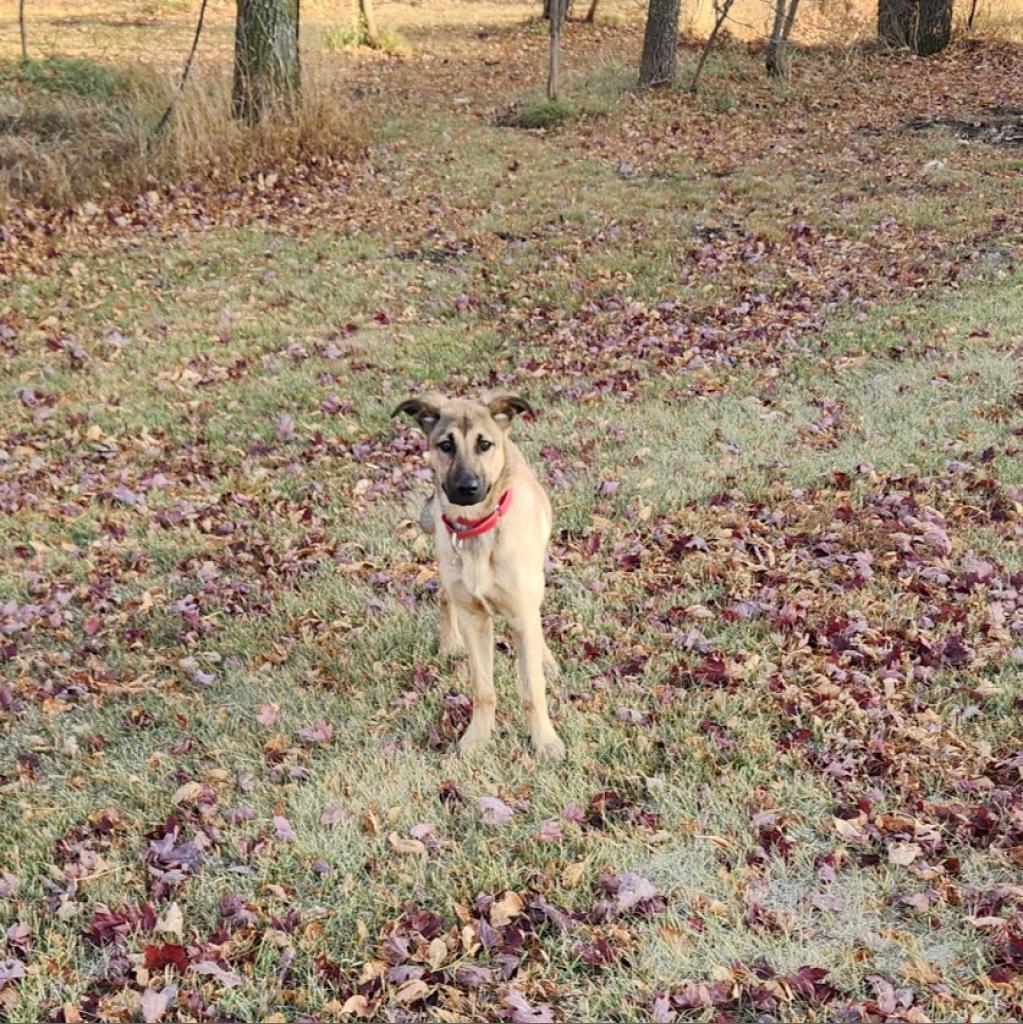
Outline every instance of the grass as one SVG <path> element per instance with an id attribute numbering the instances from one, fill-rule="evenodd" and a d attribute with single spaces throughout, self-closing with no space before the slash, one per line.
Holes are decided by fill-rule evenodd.
<path id="1" fill-rule="evenodd" d="M 33 938 L 26 977 L 0 992 L 12 1021 L 82 1006 L 104 1019 L 138 1020 L 145 980 L 103 988 L 96 976 L 115 951 L 86 937 L 97 908 L 179 903 L 183 943 L 222 957 L 241 983 L 176 979 L 221 1018 L 340 1017 L 347 996 L 316 965 L 325 956 L 354 985 L 410 905 L 440 913 L 456 962 L 491 963 L 458 945 L 461 919 L 481 893 L 536 892 L 569 911 L 589 912 L 601 874 L 633 871 L 667 897 L 660 913 L 580 926 L 586 940 L 602 934 L 625 959 L 597 969 L 553 929 L 528 942 L 513 983 L 566 1020 L 647 1019 L 654 992 L 692 981 L 738 985 L 760 955 L 782 976 L 814 963 L 855 1002 L 874 997 L 871 975 L 909 989 L 930 1019 L 1007 1019 L 1016 995 L 987 979 L 995 947 L 965 912 L 973 894 L 1016 883 L 1012 848 L 947 836 L 959 876 L 934 859 L 918 874 L 888 861 L 864 867 L 834 833 L 834 810 L 872 790 L 872 816 L 910 814 L 929 824 L 928 802 L 974 799 L 960 781 L 986 778 L 988 758 L 1019 750 L 1020 665 L 999 649 L 988 662 L 889 680 L 893 703 L 858 709 L 855 702 L 800 704 L 826 671 L 822 621 L 857 613 L 904 655 L 937 567 L 923 559 L 904 578 L 881 567 L 899 546 L 871 514 L 871 499 L 911 491 L 945 515 L 954 556 L 990 557 L 1018 570 L 1018 513 L 986 519 L 997 488 L 1017 487 L 1022 278 L 1012 254 L 1018 237 L 990 234 L 990 210 L 1005 208 L 1007 153 L 959 147 L 927 134 L 882 135 L 873 162 L 806 145 L 841 128 L 811 93 L 776 103 L 737 48 L 720 67 L 746 138 L 765 143 L 747 153 L 713 100 L 621 100 L 599 123 L 575 119 L 553 137 L 493 129 L 490 109 L 462 114 L 429 78 L 424 111 L 405 110 L 368 166 L 347 168 L 344 198 L 311 190 L 244 198 L 196 228 L 184 216 L 98 237 L 70 237 L 43 273 L 16 273 L 3 299 L 9 397 L 0 416 L 0 604 L 49 606 L 66 589 L 68 621 L 43 619 L 20 631 L 3 679 L 21 708 L 5 715 L 0 780 L 10 823 L 0 836 L 0 868 L 18 876 L 18 890 L 0 900 L 3 928 L 24 920 Z M 466 690 L 464 665 L 438 659 L 430 545 L 412 525 L 427 487 L 388 412 L 414 387 L 475 388 L 494 368 L 530 394 L 542 413 L 515 433 L 552 492 L 557 532 L 546 614 L 564 676 L 550 688 L 570 758 L 558 768 L 535 764 L 525 743 L 510 659 L 498 656 L 499 734 L 486 758 L 459 761 L 445 693 Z M 655 351 L 596 347 L 634 337 L 602 299 L 628 304 L 656 342 L 669 335 L 652 313 L 667 300 L 685 304 L 681 326 L 721 327 L 729 307 L 754 290 L 777 298 L 808 288 L 820 331 L 757 336 L 689 365 L 659 369 Z M 189 836 L 216 829 L 203 869 L 169 894 L 156 894 L 142 853 L 174 814 Z M 864 720 L 914 766 L 871 775 L 857 761 L 848 787 L 820 767 L 824 754 L 865 752 L 871 734 L 841 746 Z M 559 842 L 537 841 L 540 824 L 612 787 L 657 821 L 562 822 Z M 951 611 L 934 628 L 994 645 L 987 620 L 990 590 L 938 593 Z M 678 669 L 702 660 L 677 637 L 695 631 L 743 675 L 734 685 L 679 683 Z M 727 612 L 734 602 L 761 598 L 764 579 L 808 615 L 799 631 Z M 962 260 L 961 276 L 885 292 L 906 254 Z M 939 154 L 954 176 L 939 218 L 931 190 L 894 191 Z M 748 860 L 763 839 L 752 815 L 770 806 L 778 812 L 792 855 Z M 583 106 L 626 75 L 625 59 L 578 72 L 573 94 Z M 505 987 L 499 983 L 451 1003 L 452 1019 L 495 1019 Z M 221 943 L 219 901 L 233 891 L 251 906 L 258 922 Z M 667 563 L 654 556 L 657 529 L 703 537 L 708 548 Z M 94 856 L 60 913 L 50 882 L 65 886 L 76 829 Z M 483 823 L 474 801 L 488 794 L 522 806 L 502 829 Z M 844 587 L 846 558 L 866 550 L 878 571 L 862 587 Z M 434 825 L 440 846 L 427 856 L 397 849 L 419 823 Z M 601 376 L 635 368 L 632 398 L 601 388 Z M 691 120 L 716 146 L 666 145 Z M 875 260 L 887 270 L 860 296 L 857 264 Z M 790 237 L 801 219 L 824 241 L 811 252 Z M 820 859 L 840 849 L 848 860 L 824 886 Z M 780 171 L 776 144 L 812 151 Z M 453 778 L 468 802 L 452 808 L 437 796 Z M 782 1003 L 775 1020 L 832 1009 Z M 129 932 L 122 951 L 137 957 L 153 937 Z M 328 741 L 300 737 L 319 718 L 334 726 Z M 188 780 L 209 787 L 201 799 L 172 800 Z M 948 461 L 974 461 L 981 475 L 948 475 Z M 53 397 L 53 405 L 23 403 L 23 387 Z M 294 841 L 275 836 L 275 814 L 292 823 Z M 106 807 L 118 812 L 114 828 L 92 828 Z M 812 545 L 832 545 L 834 560 L 818 566 Z M 276 703 L 278 721 L 260 724 L 259 706 Z M 87 357 L 53 346 L 54 338 L 74 339 Z M 242 805 L 253 818 L 232 825 L 225 811 Z M 618 716 L 620 706 L 650 717 L 644 726 Z M 115 497 L 118 484 L 146 500 L 132 504 Z M 866 664 L 872 682 L 897 665 Z M 87 79 L 92 69 L 38 73 Z M 899 901 L 926 895 L 925 914 Z M 972 693 L 984 677 L 998 692 Z"/>
<path id="2" fill-rule="evenodd" d="M 408 58 L 413 53 L 409 44 L 399 33 L 387 30 L 380 31 L 375 38 L 370 37 L 364 25 L 357 26 L 331 27 L 323 31 L 323 45 L 329 53 L 366 47 L 394 57 Z"/>
<path id="3" fill-rule="evenodd" d="M 564 124 L 576 116 L 577 111 L 575 105 L 565 99 L 542 99 L 517 106 L 500 118 L 498 123 L 504 126 L 528 129 L 542 129 L 553 128 Z"/>
<path id="4" fill-rule="evenodd" d="M 82 58 L 54 56 L 43 60 L 32 59 L 10 63 L 2 69 L 3 82 L 7 88 L 27 86 L 40 91 L 60 95 L 74 94 L 78 96 L 101 98 L 114 101 L 131 93 L 134 82 L 131 74 L 119 67 L 102 65 Z"/>
<path id="5" fill-rule="evenodd" d="M 0 67 L 5 97 L 0 117 L 0 194 L 7 199 L 45 194 L 58 203 L 102 191 L 117 168 L 137 163 L 137 155 L 171 92 L 157 77 L 79 58 L 53 58 L 24 62 L 8 62 Z"/>
<path id="6" fill-rule="evenodd" d="M 305 161 L 349 156 L 361 144 L 359 123 L 338 110 L 331 82 L 320 67 L 307 70 L 301 104 L 283 129 L 264 126 L 245 127 L 231 119 L 231 82 L 221 75 L 196 75 L 180 98 L 171 76 L 138 66 L 125 70 L 122 66 L 80 58 L 54 57 L 39 60 L 0 63 L 0 81 L 6 88 L 0 111 L 0 204 L 30 201 L 53 207 L 81 202 L 120 201 L 156 186 L 225 180 L 230 183 L 245 175 L 287 169 Z M 175 107 L 165 130 L 156 131 L 163 114 L 172 101 Z"/>

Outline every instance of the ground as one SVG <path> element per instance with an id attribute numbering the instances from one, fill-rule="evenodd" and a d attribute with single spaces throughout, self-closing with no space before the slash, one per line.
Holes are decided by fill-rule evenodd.
<path id="1" fill-rule="evenodd" d="M 0 900 L 7 959 L 0 962 L 0 1011 L 13 1020 L 836 1020 L 1009 1020 L 1020 1014 L 1023 970 L 1023 686 L 1023 576 L 1021 152 L 998 125 L 1023 106 L 1019 50 L 1002 40 L 969 40 L 928 61 L 857 48 L 800 51 L 788 85 L 763 79 L 758 49 L 730 43 L 711 59 L 701 93 L 631 91 L 640 27 L 634 11 L 567 33 L 571 120 L 547 132 L 496 126 L 509 107 L 536 99 L 546 41 L 526 6 L 489 4 L 459 27 L 382 6 L 413 48 L 407 59 L 344 53 L 337 92 L 366 141 L 357 158 L 58 209 L 12 209 L 0 238 L 7 401 L 0 412 L 0 706 L 2 710 Z M 498 656 L 500 730 L 486 755 L 461 760 L 454 744 L 470 713 L 464 664 L 438 657 L 434 560 L 414 521 L 429 487 L 418 434 L 388 414 L 419 387 L 466 393 L 495 383 L 526 394 L 538 412 L 513 430 L 552 496 L 555 524 L 544 625 L 563 672 L 549 687 L 568 761 L 551 766 L 530 757 L 509 658 Z M 184 7 L 172 41 L 188 38 Z"/>

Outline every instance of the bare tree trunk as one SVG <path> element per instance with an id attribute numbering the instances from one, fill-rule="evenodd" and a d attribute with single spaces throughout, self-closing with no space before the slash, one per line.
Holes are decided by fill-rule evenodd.
<path id="1" fill-rule="evenodd" d="M 939 52 L 947 46 L 951 38 L 952 0 L 880 0 L 878 12 L 878 33 L 880 40 L 894 47 L 909 47 L 914 53 L 925 56 Z"/>
<path id="2" fill-rule="evenodd" d="M 366 28 L 367 37 L 372 44 L 376 45 L 379 40 L 379 34 L 374 12 L 373 0 L 360 0 L 362 9 L 362 14 Z"/>
<path id="3" fill-rule="evenodd" d="M 299 0 L 237 0 L 237 15 L 235 41 L 233 108 L 236 117 L 251 124 L 259 123 L 277 111 L 285 110 L 293 105 L 300 91 L 299 32 Z"/>
<path id="4" fill-rule="evenodd" d="M 184 67 L 176 96 L 171 99 L 159 121 L 154 128 L 153 134 L 158 135 L 164 128 L 168 122 L 173 111 L 176 100 L 184 93 L 194 61 L 204 25 L 205 17 L 208 4 L 208 0 L 201 0 L 201 4 L 191 48 L 188 54 Z"/>
<path id="5" fill-rule="evenodd" d="M 722 3 L 715 2 L 716 17 L 714 26 L 705 44 L 694 73 L 690 87 L 691 92 L 696 93 L 700 77 L 706 61 L 712 49 L 717 36 L 727 17 L 734 0 L 723 0 Z"/>
<path id="6" fill-rule="evenodd" d="M 787 78 L 789 73 L 789 65 L 787 51 L 787 45 L 795 20 L 799 0 L 775 0 L 775 17 L 771 35 L 765 55 L 765 63 L 767 72 L 770 76 L 778 78 Z"/>
<path id="7" fill-rule="evenodd" d="M 974 25 L 978 2 L 978 0 L 971 0 L 971 4 L 966 24 L 967 32 L 972 32 Z"/>
<path id="8" fill-rule="evenodd" d="M 560 79 L 559 66 L 561 33 L 567 4 L 565 0 L 549 0 L 549 60 L 547 90 L 547 99 L 554 100 L 559 99 Z"/>
<path id="9" fill-rule="evenodd" d="M 785 43 L 789 43 L 792 29 L 793 28 L 800 0 L 789 0 L 789 7 L 784 26 L 782 37 Z"/>
<path id="10" fill-rule="evenodd" d="M 27 61 L 28 57 L 27 46 L 27 36 L 25 14 L 25 0 L 19 0 L 18 15 L 20 37 L 21 57 L 21 61 Z"/>
<path id="11" fill-rule="evenodd" d="M 912 0 L 879 0 L 878 15 L 878 39 L 890 46 L 898 48 L 909 45 L 914 4 Z"/>
<path id="12" fill-rule="evenodd" d="M 913 48 L 918 55 L 927 56 L 940 52 L 947 47 L 951 39 L 953 7 L 952 0 L 919 0 L 920 11 L 917 34 Z"/>
<path id="13" fill-rule="evenodd" d="M 644 43 L 640 66 L 639 83 L 641 87 L 646 88 L 668 85 L 673 82 L 675 73 L 680 5 L 680 0 L 650 0 L 645 28 Z"/>
<path id="14" fill-rule="evenodd" d="M 355 30 L 360 41 L 364 41 L 375 47 L 379 41 L 379 36 L 373 4 L 373 0 L 353 0 L 353 19 Z"/>
<path id="15" fill-rule="evenodd" d="M 594 24 L 599 0 L 591 0 L 589 8 L 584 20 L 585 23 Z"/>

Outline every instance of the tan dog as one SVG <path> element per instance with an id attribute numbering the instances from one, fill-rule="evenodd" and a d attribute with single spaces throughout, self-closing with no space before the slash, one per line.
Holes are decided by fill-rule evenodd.
<path id="1" fill-rule="evenodd" d="M 441 652 L 454 653 L 465 639 L 474 702 L 472 719 L 459 743 L 463 754 L 483 748 L 490 739 L 495 724 L 496 696 L 493 680 L 494 643 L 493 616 L 503 616 L 513 633 L 524 709 L 532 742 L 540 755 L 560 759 L 566 752 L 548 714 L 544 669 L 554 675 L 558 669 L 542 635 L 540 609 L 544 594 L 544 560 L 552 522 L 550 502 L 516 445 L 506 435 L 515 413 L 532 411 L 522 398 L 505 394 L 490 395 L 479 401 L 452 399 L 433 393 L 406 400 L 391 414 L 406 413 L 414 417 L 428 439 L 428 459 L 434 475 L 435 494 L 423 511 L 421 526 L 435 535 L 440 581 Z"/>

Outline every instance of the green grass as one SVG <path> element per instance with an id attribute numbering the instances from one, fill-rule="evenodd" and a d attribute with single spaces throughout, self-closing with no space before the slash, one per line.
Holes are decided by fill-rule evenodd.
<path id="1" fill-rule="evenodd" d="M 941 886 L 891 863 L 846 867 L 828 888 L 840 910 L 813 906 L 822 857 L 839 847 L 831 816 L 854 797 L 778 737 L 806 727 L 812 751 L 830 751 L 867 718 L 852 705 L 784 708 L 775 686 L 818 686 L 826 657 L 767 620 L 722 614 L 766 579 L 808 607 L 807 635 L 830 616 L 861 611 L 887 639 L 916 616 L 925 598 L 879 566 L 896 545 L 868 517 L 870 495 L 907 490 L 946 513 L 956 556 L 987 554 L 1019 570 L 1015 519 L 981 521 L 986 492 L 944 472 L 947 461 L 993 449 L 983 467 L 1004 486 L 1020 485 L 1017 431 L 1023 276 L 996 260 L 957 285 L 829 310 L 822 332 L 663 372 L 639 358 L 634 398 L 563 392 L 619 358 L 598 352 L 578 372 L 542 366 L 577 338 L 549 323 L 607 295 L 648 305 L 679 298 L 705 318 L 741 284 L 783 291 L 793 267 L 773 264 L 686 276 L 696 244 L 761 220 L 783 223 L 808 187 L 798 168 L 768 177 L 766 163 L 741 167 L 725 182 L 685 151 L 628 175 L 565 132 L 556 162 L 542 137 L 463 123 L 456 143 L 426 119 L 404 129 L 380 216 L 380 178 L 351 187 L 355 234 L 303 217 L 181 231 L 172 243 L 145 234 L 67 253 L 49 275 L 20 277 L 5 300 L 19 333 L 8 363 L 8 381 L 54 395 L 53 407 L 25 407 L 13 396 L 3 412 L 4 479 L 24 482 L 32 500 L 0 515 L 4 564 L 0 600 L 46 601 L 50 582 L 72 590 L 71 621 L 30 636 L 5 678 L 25 707 L 5 720 L 0 774 L 10 825 L 0 833 L 0 867 L 20 876 L 19 891 L 0 901 L 5 926 L 24 919 L 34 936 L 32 967 L 5 1012 L 19 1020 L 82 998 L 108 953 L 83 937 L 94 909 L 153 899 L 141 852 L 171 813 L 196 830 L 201 808 L 171 803 L 183 781 L 208 784 L 219 838 L 201 872 L 175 891 L 188 945 L 210 940 L 225 891 L 252 903 L 259 921 L 232 949 L 239 986 L 201 990 L 218 1015 L 245 1020 L 339 1012 L 314 965 L 325 955 L 355 980 L 410 904 L 434 909 L 452 932 L 479 894 L 537 890 L 566 910 L 588 910 L 600 874 L 632 871 L 649 878 L 668 901 L 660 914 L 582 930 L 606 935 L 628 958 L 599 971 L 581 962 L 570 937 L 546 932 L 515 980 L 537 1002 L 549 997 L 565 1020 L 645 1019 L 654 989 L 723 979 L 763 954 L 780 975 L 813 963 L 857 1001 L 871 996 L 870 974 L 910 987 L 934 1020 L 950 1009 L 1003 1020 L 1011 997 L 983 981 L 992 953 L 950 894 L 914 915 L 897 898 Z M 437 658 L 430 544 L 410 525 L 428 488 L 396 448 L 389 409 L 412 388 L 476 386 L 492 368 L 510 375 L 543 412 L 515 434 L 543 475 L 549 446 L 563 458 L 565 486 L 551 484 L 558 552 L 545 610 L 562 623 L 551 640 L 565 675 L 551 686 L 556 720 L 570 751 L 564 766 L 535 764 L 526 744 L 510 659 L 498 655 L 499 731 L 487 756 L 464 762 L 453 753 L 457 730 L 439 728 L 447 690 L 466 691 L 465 666 Z M 919 790 L 892 772 L 853 780 L 879 813 L 905 813 L 923 798 L 959 799 L 955 778 L 983 776 L 982 743 L 1000 755 L 1018 748 L 1019 664 L 1007 658 L 987 667 L 999 692 L 984 700 L 951 668 L 906 686 L 914 700 L 896 705 L 885 725 L 921 764 Z M 110 806 L 122 815 L 116 830 L 91 841 L 100 858 L 60 917 L 45 907 L 57 841 Z M 564 821 L 561 842 L 537 842 L 539 823 L 609 787 L 628 792 L 657 823 L 589 829 Z M 670 635 L 696 630 L 744 672 L 736 686 L 687 685 L 679 700 L 659 701 L 678 664 L 699 665 Z M 792 555 L 808 538 L 874 554 L 879 573 L 864 587 L 843 589 L 842 567 L 808 567 Z M 1014 883 L 1018 871 L 1004 852 L 952 841 L 963 891 Z M 746 861 L 759 839 L 753 813 L 776 807 L 794 851 L 759 867 Z M 646 526 L 662 519 L 709 548 L 664 565 Z M 524 805 L 501 830 L 483 824 L 473 801 L 488 794 Z M 397 852 L 390 840 L 432 823 L 441 844 L 429 857 Z M 443 197 L 450 239 L 439 239 L 436 217 L 396 216 L 420 194 Z M 980 597 L 955 605 L 953 621 L 986 643 Z M 118 482 L 135 491 L 156 472 L 168 478 L 132 507 L 109 497 Z M 494 1018 L 500 985 L 460 1008 L 467 1019 Z M 807 214 L 822 231 L 833 229 L 827 180 Z M 59 331 L 88 350 L 81 367 L 47 343 Z M 865 195 L 852 212 L 866 224 L 880 220 L 888 199 Z M 328 743 L 302 742 L 298 732 L 322 718 L 334 726 Z M 45 698 L 41 687 L 75 677 L 88 692 Z M 203 627 L 191 628 L 175 604 L 191 594 L 202 609 Z M 952 1000 L 913 976 L 918 962 L 937 970 Z M 452 778 L 469 802 L 452 810 L 437 795 Z M 649 658 L 638 675 L 607 676 L 628 655 Z M 99 614 L 101 649 L 85 650 L 84 620 Z M 137 1019 L 138 984 L 108 1016 Z M 643 548 L 641 572 L 620 563 L 617 546 Z M 270 923 L 294 908 L 303 920 L 287 937 Z M 753 903 L 775 918 L 773 932 L 746 920 Z M 274 701 L 281 711 L 274 726 L 259 725 L 256 709 Z M 294 842 L 272 838 L 277 814 L 292 822 Z M 222 809 L 249 806 L 251 822 L 226 824 Z M 940 718 L 944 748 L 932 748 L 928 708 Z M 621 720 L 619 706 L 651 714 L 649 726 Z M 670 631 L 657 618 L 675 605 L 686 612 Z M 276 983 L 285 948 L 295 950 L 286 984 Z M 580 537 L 603 535 L 597 554 L 581 553 Z M 320 824 L 324 808 L 345 808 L 341 824 Z M 783 1005 L 774 1019 L 800 1019 L 801 1006 Z M 321 407 L 331 396 L 352 403 L 336 413 Z M 131 935 L 125 951 L 138 955 L 148 939 Z M 731 745 L 717 743 L 706 722 L 723 727 Z M 189 657 L 213 682 L 195 685 Z"/>
<path id="2" fill-rule="evenodd" d="M 386 30 L 380 31 L 375 38 L 371 38 L 365 26 L 357 26 L 333 27 L 325 29 L 322 34 L 323 47 L 329 52 L 335 52 L 363 47 L 378 50 L 390 56 L 408 58 L 412 53 L 412 48 L 408 41 L 397 32 Z"/>
<path id="3" fill-rule="evenodd" d="M 576 116 L 576 106 L 569 101 L 559 98 L 532 101 L 516 107 L 500 119 L 502 125 L 527 129 L 540 129 L 553 128 L 564 124 Z"/>
<path id="4" fill-rule="evenodd" d="M 23 61 L 5 61 L 0 64 L 0 81 L 9 87 L 25 86 L 40 91 L 62 95 L 72 94 L 83 97 L 93 97 L 111 100 L 130 91 L 134 82 L 132 74 L 115 65 L 105 64 L 81 58 L 52 56 L 42 59 L 30 59 Z"/>

